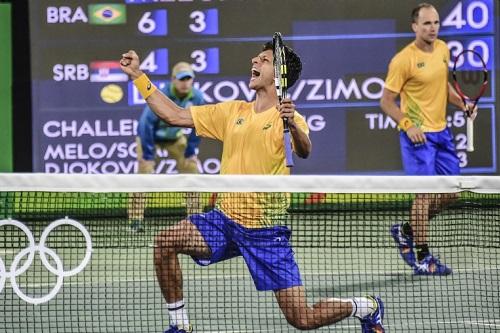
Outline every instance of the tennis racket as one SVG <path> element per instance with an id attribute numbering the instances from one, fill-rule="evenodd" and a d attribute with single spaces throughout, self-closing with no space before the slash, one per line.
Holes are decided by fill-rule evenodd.
<path id="1" fill-rule="evenodd" d="M 474 152 L 474 142 L 473 125 L 474 117 L 472 113 L 486 89 L 488 82 L 488 73 L 485 61 L 483 59 L 477 51 L 466 49 L 459 53 L 455 58 L 452 75 L 455 89 L 465 105 L 473 104 L 471 109 L 470 106 L 466 113 L 467 117 L 466 136 L 467 134 L 467 152 Z M 469 64 L 472 69 L 460 70 L 460 67 L 464 66 L 464 64 Z"/>
<path id="2" fill-rule="evenodd" d="M 280 105 L 282 101 L 286 97 L 288 84 L 287 79 L 287 67 L 286 63 L 285 50 L 281 34 L 280 32 L 275 32 L 273 38 L 273 55 L 274 67 L 275 85 Z M 292 150 L 292 145 L 288 123 L 288 119 L 283 118 L 284 136 L 285 158 L 287 168 L 294 166 Z"/>

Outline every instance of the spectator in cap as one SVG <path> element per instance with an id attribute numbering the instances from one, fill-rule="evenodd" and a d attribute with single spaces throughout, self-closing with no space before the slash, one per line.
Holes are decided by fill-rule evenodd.
<path id="1" fill-rule="evenodd" d="M 161 120 L 147 105 L 143 111 L 139 121 L 136 140 L 137 146 L 138 173 L 142 174 L 155 173 L 155 168 L 163 157 L 156 155 L 156 149 L 162 149 L 168 152 L 167 158 L 176 160 L 176 168 L 179 173 L 199 173 L 198 166 L 198 155 L 200 139 L 196 135 L 194 130 L 171 126 Z M 167 83 L 161 91 L 180 107 L 187 108 L 193 105 L 200 105 L 204 104 L 203 96 L 201 91 L 193 87 L 193 82 L 195 75 L 190 64 L 186 62 L 179 62 L 172 69 L 171 82 Z M 132 231 L 137 232 L 143 231 L 144 210 L 146 201 L 144 194 L 138 193 L 132 193 L 129 199 L 128 212 L 129 223 Z M 186 200 L 187 214 L 200 213 L 202 208 L 197 197 L 188 194 Z"/>

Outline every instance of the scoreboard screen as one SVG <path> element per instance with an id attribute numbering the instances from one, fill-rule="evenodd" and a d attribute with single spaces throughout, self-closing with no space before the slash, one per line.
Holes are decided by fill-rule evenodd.
<path id="1" fill-rule="evenodd" d="M 248 88 L 252 57 L 259 53 L 263 43 L 270 41 L 275 31 L 280 31 L 289 45 L 300 55 L 303 62 L 302 76 L 289 93 L 309 124 L 313 150 L 308 160 L 295 159 L 294 174 L 402 174 L 397 125 L 378 107 L 389 62 L 401 48 L 413 41 L 410 12 L 420 1 L 320 0 L 313 1 L 291 0 L 121 0 L 74 0 L 31 0 L 29 5 L 31 42 L 33 159 L 34 171 L 53 173 L 133 173 L 137 170 L 135 137 L 137 133 L 137 123 L 145 102 L 118 65 L 121 54 L 133 48 L 139 55 L 142 69 L 161 88 L 169 80 L 171 68 L 177 61 L 189 61 L 196 73 L 195 86 L 202 91 L 208 104 L 234 99 L 253 100 L 255 92 Z M 479 115 L 475 122 L 475 152 L 466 152 L 465 118 L 461 111 L 449 105 L 447 124 L 452 130 L 463 174 L 498 174 L 497 113 L 499 92 L 496 86 L 499 46 L 498 33 L 499 3 L 494 0 L 435 0 L 434 4 L 440 15 L 441 25 L 440 36 L 448 45 L 452 56 L 467 48 L 477 50 L 486 61 L 490 80 L 487 90 L 479 105 Z M 219 173 L 222 147 L 219 142 L 202 138 L 199 169 L 204 173 Z M 175 162 L 165 151 L 157 151 L 165 159 L 157 165 L 157 173 L 177 173 Z M 473 67 L 478 65 L 467 60 L 463 66 Z"/>

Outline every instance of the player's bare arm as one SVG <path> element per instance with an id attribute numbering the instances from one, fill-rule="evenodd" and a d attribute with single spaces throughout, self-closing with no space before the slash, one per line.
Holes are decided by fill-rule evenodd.
<path id="1" fill-rule="evenodd" d="M 452 83 L 448 83 L 448 102 L 458 107 L 465 112 L 466 111 L 466 107 L 463 102 L 462 100 L 454 88 L 451 84 Z"/>
<path id="2" fill-rule="evenodd" d="M 277 107 L 280 114 L 281 118 L 287 118 L 289 127 L 293 142 L 295 151 L 297 155 L 301 158 L 306 158 L 310 155 L 312 145 L 310 140 L 306 133 L 299 128 L 296 124 L 294 120 L 294 115 L 296 111 L 295 104 L 288 98 L 284 98 L 280 106 L 279 104 Z"/>
<path id="3" fill-rule="evenodd" d="M 466 113 L 471 113 L 472 115 L 472 119 L 476 118 L 477 112 L 477 106 L 478 105 L 474 106 L 474 110 L 470 111 L 469 110 L 473 108 L 473 103 L 468 103 L 465 106 L 461 98 L 451 83 L 448 83 L 448 102 L 456 106 Z"/>
<path id="4" fill-rule="evenodd" d="M 405 116 L 396 103 L 396 100 L 399 94 L 388 89 L 384 88 L 382 97 L 380 103 L 381 109 L 389 116 L 399 124 L 400 124 Z M 423 131 L 419 128 L 415 126 L 410 126 L 406 131 L 408 136 L 413 143 L 417 144 L 426 143 L 426 137 Z"/>
<path id="5" fill-rule="evenodd" d="M 157 90 L 148 97 L 146 99 L 148 106 L 164 121 L 171 125 L 182 127 L 194 127 L 194 123 L 191 114 L 190 109 L 185 109 L 178 106 L 160 91 Z M 140 63 L 139 58 L 135 51 L 131 50 L 121 56 L 120 65 L 123 72 L 129 75 L 132 80 L 136 80 L 144 74 L 139 67 Z"/>

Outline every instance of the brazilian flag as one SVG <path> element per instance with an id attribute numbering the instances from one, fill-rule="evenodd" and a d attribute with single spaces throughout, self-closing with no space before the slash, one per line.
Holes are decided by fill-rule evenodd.
<path id="1" fill-rule="evenodd" d="M 89 23 L 92 24 L 102 25 L 125 24 L 126 22 L 126 4 L 90 4 L 88 8 L 89 10 Z"/>

